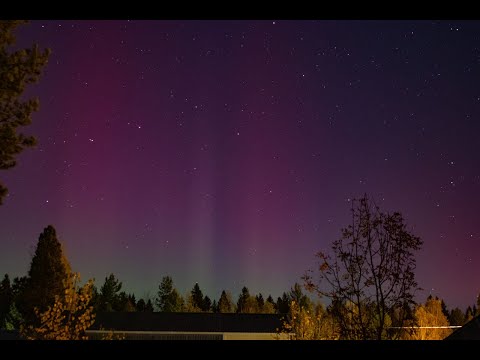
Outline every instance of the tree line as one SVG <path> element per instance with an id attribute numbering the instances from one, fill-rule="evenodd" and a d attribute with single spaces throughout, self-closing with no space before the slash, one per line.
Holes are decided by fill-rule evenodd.
<path id="1" fill-rule="evenodd" d="M 311 301 L 303 292 L 301 284 L 295 283 L 291 290 L 283 293 L 276 301 L 270 294 L 265 300 L 261 293 L 251 295 L 249 289 L 244 285 L 236 302 L 229 290 L 223 290 L 218 301 L 204 294 L 198 283 L 194 284 L 193 289 L 182 296 L 174 285 L 172 277 L 167 275 L 161 279 L 156 297 L 137 300 L 136 295 L 122 290 L 123 283 L 112 273 L 104 279 L 103 284 L 98 288 L 92 283 L 90 304 L 95 312 L 111 311 L 124 312 L 151 312 L 155 311 L 166 312 L 209 312 L 232 313 L 288 313 L 290 301 L 295 300 L 307 305 Z M 68 261 L 57 238 L 55 228 L 49 225 L 41 234 L 34 254 L 32 258 L 28 275 L 21 277 L 15 277 L 12 282 L 6 273 L 0 284 L 0 327 L 7 328 L 18 325 L 19 314 L 23 320 L 31 320 L 34 316 L 34 307 L 42 311 L 47 309 L 48 305 L 54 303 L 55 296 L 61 296 L 72 271 Z"/>
<path id="2" fill-rule="evenodd" d="M 303 290 L 312 286 L 310 277 L 306 276 L 304 285 L 296 283 L 275 300 L 270 295 L 265 298 L 261 293 L 253 294 L 244 286 L 236 301 L 229 290 L 223 290 L 218 300 L 205 295 L 197 282 L 183 297 L 176 288 L 171 276 L 165 276 L 160 280 L 156 297 L 137 300 L 136 295 L 122 290 L 122 283 L 113 273 L 106 277 L 99 289 L 91 279 L 81 286 L 79 274 L 73 272 L 56 234 L 55 228 L 50 225 L 41 233 L 26 276 L 14 278 L 12 282 L 6 273 L 0 284 L 0 328 L 8 330 L 18 329 L 27 338 L 67 339 L 84 338 L 86 329 L 93 324 L 96 312 L 202 312 L 284 314 L 284 327 L 279 331 L 289 333 L 293 339 L 356 339 L 375 338 L 380 323 L 374 314 L 378 305 L 364 297 L 357 303 L 340 299 L 339 293 L 326 308 L 321 302 L 316 302 Z M 445 327 L 452 325 L 461 326 L 480 313 L 480 293 L 477 302 L 464 311 L 459 308 L 448 309 L 444 301 L 436 297 L 429 296 L 424 304 L 399 303 L 384 314 L 381 338 L 418 339 L 442 339 L 452 331 L 447 328 L 425 329 L 432 326 Z M 361 328 L 362 324 L 367 326 L 366 330 Z M 342 289 L 347 292 L 348 285 Z"/>
<path id="3" fill-rule="evenodd" d="M 303 286 L 296 284 L 275 301 L 270 294 L 265 300 L 262 294 L 251 295 L 247 287 L 243 288 L 237 300 L 233 301 L 231 293 L 224 290 L 218 300 L 205 296 L 197 283 L 184 297 L 176 289 L 170 276 L 162 277 L 156 299 L 136 299 L 134 295 L 122 291 L 122 283 L 111 273 L 98 291 L 92 279 L 80 286 L 80 274 L 72 272 L 52 225 L 48 226 L 41 235 L 27 275 L 10 280 L 7 273 L 0 284 L 0 328 L 18 328 L 27 339 L 85 339 L 85 331 L 94 321 L 96 311 L 164 311 L 260 313 L 285 313 L 284 331 L 299 339 L 318 339 L 329 338 L 352 339 L 442 338 L 452 330 L 443 328 L 449 325 L 462 325 L 479 313 L 480 299 L 464 311 L 458 308 L 448 310 L 441 299 L 429 297 L 424 304 L 416 304 L 414 295 L 420 288 L 415 279 L 416 260 L 414 254 L 421 248 L 423 241 L 412 233 L 399 212 L 388 213 L 380 210 L 373 200 L 365 196 L 351 202 L 351 224 L 341 230 L 341 237 L 333 242 L 328 252 L 317 253 L 318 267 L 315 271 L 308 271 L 303 278 L 305 290 L 331 302 L 326 308 L 320 303 L 314 303 L 302 292 Z M 16 156 L 36 143 L 35 138 L 18 132 L 19 128 L 30 124 L 32 116 L 39 106 L 38 99 L 25 99 L 24 92 L 27 86 L 38 81 L 49 57 L 50 49 L 40 50 L 36 44 L 29 48 L 12 50 L 15 41 L 14 30 L 26 21 L 0 20 L 0 170 L 12 169 L 16 164 Z M 7 196 L 7 188 L 0 182 L 0 206 Z"/>
<path id="4" fill-rule="evenodd" d="M 181 295 L 175 287 L 171 276 L 165 276 L 161 279 L 156 297 L 152 299 L 136 299 L 135 294 L 122 291 L 123 283 L 112 274 L 106 277 L 99 289 L 94 285 L 93 278 L 80 287 L 80 275 L 73 272 L 61 244 L 58 240 L 55 228 L 49 224 L 41 233 L 26 276 L 16 277 L 12 282 L 6 273 L 0 284 L 0 329 L 13 330 L 20 330 L 26 338 L 85 338 L 85 330 L 93 323 L 96 312 L 151 312 L 155 311 L 166 312 L 208 312 L 231 313 L 288 313 L 291 301 L 296 301 L 307 305 L 311 302 L 307 295 L 303 293 L 301 284 L 296 283 L 290 291 L 284 293 L 275 301 L 270 294 L 265 300 L 262 294 L 251 294 L 248 288 L 244 286 L 236 302 L 228 290 L 223 290 L 218 300 L 211 298 L 203 293 L 197 282 L 185 296 Z M 62 332 L 52 331 L 62 327 Z"/>

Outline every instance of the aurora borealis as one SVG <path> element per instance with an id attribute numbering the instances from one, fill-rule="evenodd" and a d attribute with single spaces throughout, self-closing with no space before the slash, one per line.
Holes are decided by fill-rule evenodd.
<path id="1" fill-rule="evenodd" d="M 417 280 L 424 291 L 417 296 L 420 301 L 431 293 L 444 299 L 449 307 L 472 305 L 480 291 L 480 230 L 477 222 L 480 199 L 480 82 L 480 23 L 472 21 L 309 21 L 265 20 L 52 21 L 35 20 L 17 30 L 17 46 L 36 44 L 53 49 L 40 83 L 29 88 L 28 95 L 39 96 L 41 107 L 25 132 L 37 136 L 38 146 L 19 155 L 17 167 L 0 173 L 11 194 L 0 207 L 1 271 L 17 277 L 25 274 L 39 234 L 48 223 L 54 225 L 74 269 L 86 279 L 94 276 L 99 284 L 112 271 L 136 296 L 154 295 L 162 276 L 170 274 L 182 295 L 197 281 L 207 295 L 217 299 L 224 288 L 237 295 L 244 284 L 254 293 L 277 296 L 291 287 L 307 269 L 315 268 L 314 252 L 327 248 L 349 221 L 350 199 L 369 193 L 384 211 L 401 211 L 414 234 L 424 239 L 423 250 L 417 254 Z"/>

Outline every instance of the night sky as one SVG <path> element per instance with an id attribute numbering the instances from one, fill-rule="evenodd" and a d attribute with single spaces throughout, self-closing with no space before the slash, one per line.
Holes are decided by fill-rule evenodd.
<path id="1" fill-rule="evenodd" d="M 81 272 L 83 281 L 94 276 L 99 287 L 111 271 L 138 297 L 154 296 L 162 276 L 170 274 L 182 295 L 196 283 L 212 298 L 218 299 L 223 288 L 237 295 L 245 284 L 252 292 L 277 297 L 299 280 L 305 270 L 316 267 L 314 253 L 327 249 L 349 222 L 350 201 L 367 193 L 386 211 L 401 211 L 413 233 L 424 239 L 424 247 L 417 255 L 417 280 L 424 289 L 416 299 L 423 301 L 429 293 L 444 298 L 449 307 L 473 305 L 480 290 L 480 215 L 480 22 L 470 21 L 126 21 L 36 21 L 17 29 L 17 44 L 24 47 L 36 43 L 53 51 L 39 84 L 28 88 L 27 95 L 40 97 L 41 106 L 24 132 L 37 136 L 38 146 L 20 154 L 17 167 L 0 173 L 11 194 L 0 208 L 1 272 L 13 277 L 25 275 L 40 233 L 49 223 L 55 226 L 74 270 Z"/>

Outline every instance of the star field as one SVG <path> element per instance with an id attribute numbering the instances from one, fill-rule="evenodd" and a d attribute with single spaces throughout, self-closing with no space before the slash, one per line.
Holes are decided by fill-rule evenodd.
<path id="1" fill-rule="evenodd" d="M 41 105 L 26 133 L 37 136 L 38 146 L 19 155 L 17 167 L 0 173 L 11 194 L 0 208 L 1 272 L 16 276 L 25 275 L 39 233 L 49 224 L 54 224 L 74 269 L 85 279 L 95 276 L 98 286 L 111 271 L 137 296 L 154 295 L 162 276 L 170 274 L 182 295 L 197 282 L 208 295 L 218 299 L 223 288 L 237 295 L 244 284 L 254 293 L 281 295 L 308 269 L 315 268 L 315 254 L 340 236 L 340 229 L 348 224 L 350 200 L 368 192 L 385 211 L 401 211 L 414 234 L 424 239 L 423 250 L 417 254 L 417 279 L 422 289 L 419 301 L 431 293 L 444 299 L 449 307 L 473 305 L 479 292 L 480 233 L 477 208 L 480 201 L 480 82 L 480 23 L 472 21 L 166 21 L 35 21 L 17 30 L 17 46 L 36 44 L 53 49 L 40 83 L 28 89 L 27 95 L 39 96 Z"/>

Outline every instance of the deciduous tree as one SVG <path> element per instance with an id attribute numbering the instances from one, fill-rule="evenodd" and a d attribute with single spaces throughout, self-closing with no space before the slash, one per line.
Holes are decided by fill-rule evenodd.
<path id="1" fill-rule="evenodd" d="M 202 312 L 202 309 L 198 306 L 196 301 L 195 301 L 191 291 L 189 292 L 187 292 L 186 297 L 185 295 L 186 301 L 184 302 L 183 311 L 186 312 Z"/>
<path id="2" fill-rule="evenodd" d="M 414 252 L 421 248 L 422 240 L 408 230 L 400 212 L 388 213 L 383 212 L 365 195 L 362 199 L 352 201 L 351 216 L 351 224 L 342 230 L 342 237 L 331 244 L 332 255 L 321 251 L 317 255 L 319 262 L 319 281 L 314 280 L 313 272 L 308 272 L 304 277 L 307 287 L 321 296 L 325 296 L 340 305 L 341 310 L 337 314 L 343 339 L 374 339 L 391 338 L 390 333 L 386 331 L 390 313 L 396 308 L 405 304 L 414 304 L 414 294 L 418 287 L 414 273 L 416 265 Z"/>
<path id="3" fill-rule="evenodd" d="M 293 287 L 291 289 L 288 295 L 288 296 L 290 303 L 293 301 L 299 306 L 302 308 L 306 308 L 309 309 L 312 305 L 311 301 L 308 297 L 308 296 L 303 293 L 302 287 L 299 283 L 295 283 Z"/>
<path id="4" fill-rule="evenodd" d="M 418 305 L 415 311 L 416 325 L 413 332 L 408 339 L 419 340 L 441 340 L 448 336 L 453 331 L 447 327 L 450 325 L 447 318 L 444 314 L 442 310 L 441 300 L 430 296 L 424 305 Z"/>
<path id="5" fill-rule="evenodd" d="M 339 330 L 330 314 L 325 311 L 322 306 L 318 306 L 314 309 L 311 307 L 300 306 L 296 301 L 292 300 L 289 307 L 289 314 L 284 318 L 282 330 L 281 328 L 279 333 L 287 334 L 291 340 L 333 340 L 339 338 Z"/>
<path id="6" fill-rule="evenodd" d="M 221 313 L 231 313 L 235 312 L 235 306 L 232 300 L 232 296 L 230 292 L 223 290 L 220 297 L 218 304 L 218 311 Z"/>

